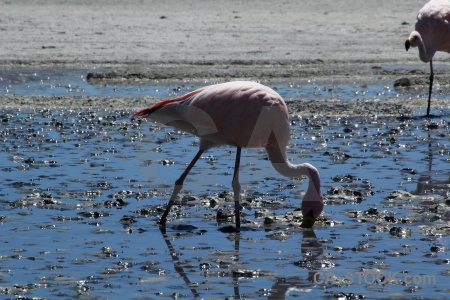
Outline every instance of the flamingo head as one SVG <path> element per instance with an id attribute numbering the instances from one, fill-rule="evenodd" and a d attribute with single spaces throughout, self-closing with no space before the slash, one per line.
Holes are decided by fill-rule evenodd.
<path id="1" fill-rule="evenodd" d="M 412 31 L 409 36 L 405 42 L 405 47 L 406 51 L 408 51 L 410 47 L 417 47 L 420 43 L 421 39 L 422 41 L 420 33 L 416 31 Z"/>
<path id="2" fill-rule="evenodd" d="M 322 213 L 324 205 L 322 193 L 319 191 L 318 193 L 310 194 L 311 195 L 306 194 L 304 199 L 302 203 L 302 210 L 303 220 L 300 226 L 303 228 L 312 228 L 320 214 Z"/>

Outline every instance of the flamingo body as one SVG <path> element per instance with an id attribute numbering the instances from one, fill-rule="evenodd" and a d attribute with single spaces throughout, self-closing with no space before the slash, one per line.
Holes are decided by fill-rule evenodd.
<path id="1" fill-rule="evenodd" d="M 239 228 L 240 224 L 239 199 L 240 187 L 238 179 L 241 147 L 264 147 L 274 168 L 283 175 L 290 177 L 308 176 L 310 180 L 307 191 L 302 202 L 302 212 L 304 216 L 303 227 L 311 227 L 323 209 L 323 198 L 320 189 L 320 177 L 316 168 L 307 163 L 296 165 L 291 164 L 287 158 L 286 151 L 290 135 L 289 117 L 286 105 L 281 96 L 272 89 L 258 83 L 242 81 L 236 81 L 203 87 L 178 98 L 160 102 L 136 112 L 131 118 L 142 117 L 149 118 L 156 121 L 197 135 L 200 139 L 199 151 L 185 171 L 175 183 L 174 192 L 160 221 L 160 225 L 165 225 L 167 215 L 188 173 L 203 152 L 213 147 L 229 145 L 237 148 L 235 171 L 232 182 L 235 200 L 236 227 Z"/>
<path id="2" fill-rule="evenodd" d="M 437 51 L 450 52 L 450 1 L 446 0 L 432 0 L 424 5 L 417 15 L 417 21 L 415 25 L 415 30 L 411 32 L 405 43 L 405 47 L 408 52 L 410 47 L 418 47 L 421 61 L 430 63 L 430 79 L 428 105 L 427 112 L 427 116 L 429 116 L 432 87 L 434 76 L 432 61 L 434 56 Z"/>
<path id="3" fill-rule="evenodd" d="M 207 86 L 175 99 L 160 102 L 150 107 L 137 112 L 131 117 L 144 116 L 159 122 L 194 134 L 200 137 L 200 148 L 206 151 L 210 148 L 225 145 L 229 145 L 237 147 L 265 147 L 269 138 L 268 134 L 273 130 L 277 132 L 277 142 L 285 148 L 289 140 L 290 133 L 287 108 L 281 96 L 270 88 L 256 83 L 235 81 L 223 84 Z M 265 118 L 263 114 L 272 115 L 271 118 Z"/>

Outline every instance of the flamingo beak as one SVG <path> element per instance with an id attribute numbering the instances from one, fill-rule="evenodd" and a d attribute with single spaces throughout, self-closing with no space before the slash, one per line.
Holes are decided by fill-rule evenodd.
<path id="1" fill-rule="evenodd" d="M 408 51 L 411 45 L 411 42 L 409 37 L 405 42 L 405 47 L 406 51 Z"/>
<path id="2" fill-rule="evenodd" d="M 303 216 L 303 220 L 301 225 L 300 226 L 300 227 L 305 228 L 312 228 L 314 224 L 316 221 L 316 219 L 313 214 L 313 210 L 312 210 L 307 213 L 307 214 Z"/>

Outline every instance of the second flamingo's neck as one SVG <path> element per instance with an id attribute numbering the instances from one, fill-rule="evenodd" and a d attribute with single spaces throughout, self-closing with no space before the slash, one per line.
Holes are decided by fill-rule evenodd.
<path id="1" fill-rule="evenodd" d="M 432 59 L 435 53 L 426 48 L 423 40 L 421 36 L 419 34 L 418 39 L 417 45 L 419 52 L 419 56 L 420 60 L 426 63 L 430 62 Z"/>

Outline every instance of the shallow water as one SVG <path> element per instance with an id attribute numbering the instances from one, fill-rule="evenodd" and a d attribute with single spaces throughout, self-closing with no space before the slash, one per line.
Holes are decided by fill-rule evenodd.
<path id="1" fill-rule="evenodd" d="M 292 115 L 292 139 L 288 152 L 294 162 L 309 161 L 320 170 L 324 193 L 327 199 L 323 220 L 312 231 L 299 229 L 292 220 L 307 184 L 305 179 L 291 180 L 278 175 L 267 160 L 264 151 L 253 149 L 243 151 L 240 180 L 245 191 L 242 198 L 247 229 L 238 234 L 218 231 L 233 222 L 215 220 L 217 212 L 232 207 L 230 186 L 235 152 L 230 148 L 214 149 L 204 154 L 185 183 L 183 205 L 174 208 L 165 233 L 155 224 L 171 192 L 173 182 L 196 153 L 198 139 L 150 122 L 129 121 L 131 111 L 28 109 L 0 111 L 2 145 L 0 182 L 3 186 L 0 196 L 1 215 L 0 290 L 5 298 L 20 296 L 43 298 L 121 299 L 226 298 L 259 298 L 276 299 L 302 297 L 328 299 L 342 299 L 363 296 L 367 298 L 450 298 L 450 290 L 447 282 L 450 275 L 449 243 L 450 239 L 450 172 L 449 111 L 430 121 L 422 118 L 330 117 L 304 118 Z M 295 87 L 279 86 L 278 91 L 286 98 L 299 92 Z M 336 86 L 336 94 L 344 99 L 347 91 L 356 89 Z M 170 84 L 163 92 L 169 94 L 178 87 Z M 124 86 L 120 96 L 137 86 Z M 377 97 L 375 86 L 367 97 Z M 146 91 L 159 89 L 148 85 Z"/>
<path id="2" fill-rule="evenodd" d="M 93 96 L 116 97 L 136 97 L 151 96 L 159 98 L 168 98 L 186 93 L 206 85 L 216 83 L 212 81 L 201 81 L 197 80 L 187 81 L 165 80 L 128 80 L 118 77 L 111 80 L 94 80 L 90 82 L 86 79 L 87 75 L 91 70 L 69 69 L 53 69 L 45 70 L 25 69 L 23 70 L 0 70 L 0 95 L 35 96 Z M 326 99 L 333 98 L 345 100 L 357 98 L 362 100 L 371 99 L 398 99 L 402 101 L 413 98 L 425 98 L 428 94 L 428 86 L 422 86 L 403 88 L 394 88 L 392 82 L 368 84 L 364 83 L 345 84 L 332 82 L 326 83 L 321 83 L 306 79 L 301 82 L 278 83 L 274 82 L 269 85 L 280 93 L 286 100 L 293 99 Z M 450 100 L 450 89 L 445 85 L 440 86 L 438 80 L 436 80 L 433 94 L 435 99 Z M 420 66 L 414 66 L 417 70 Z"/>

